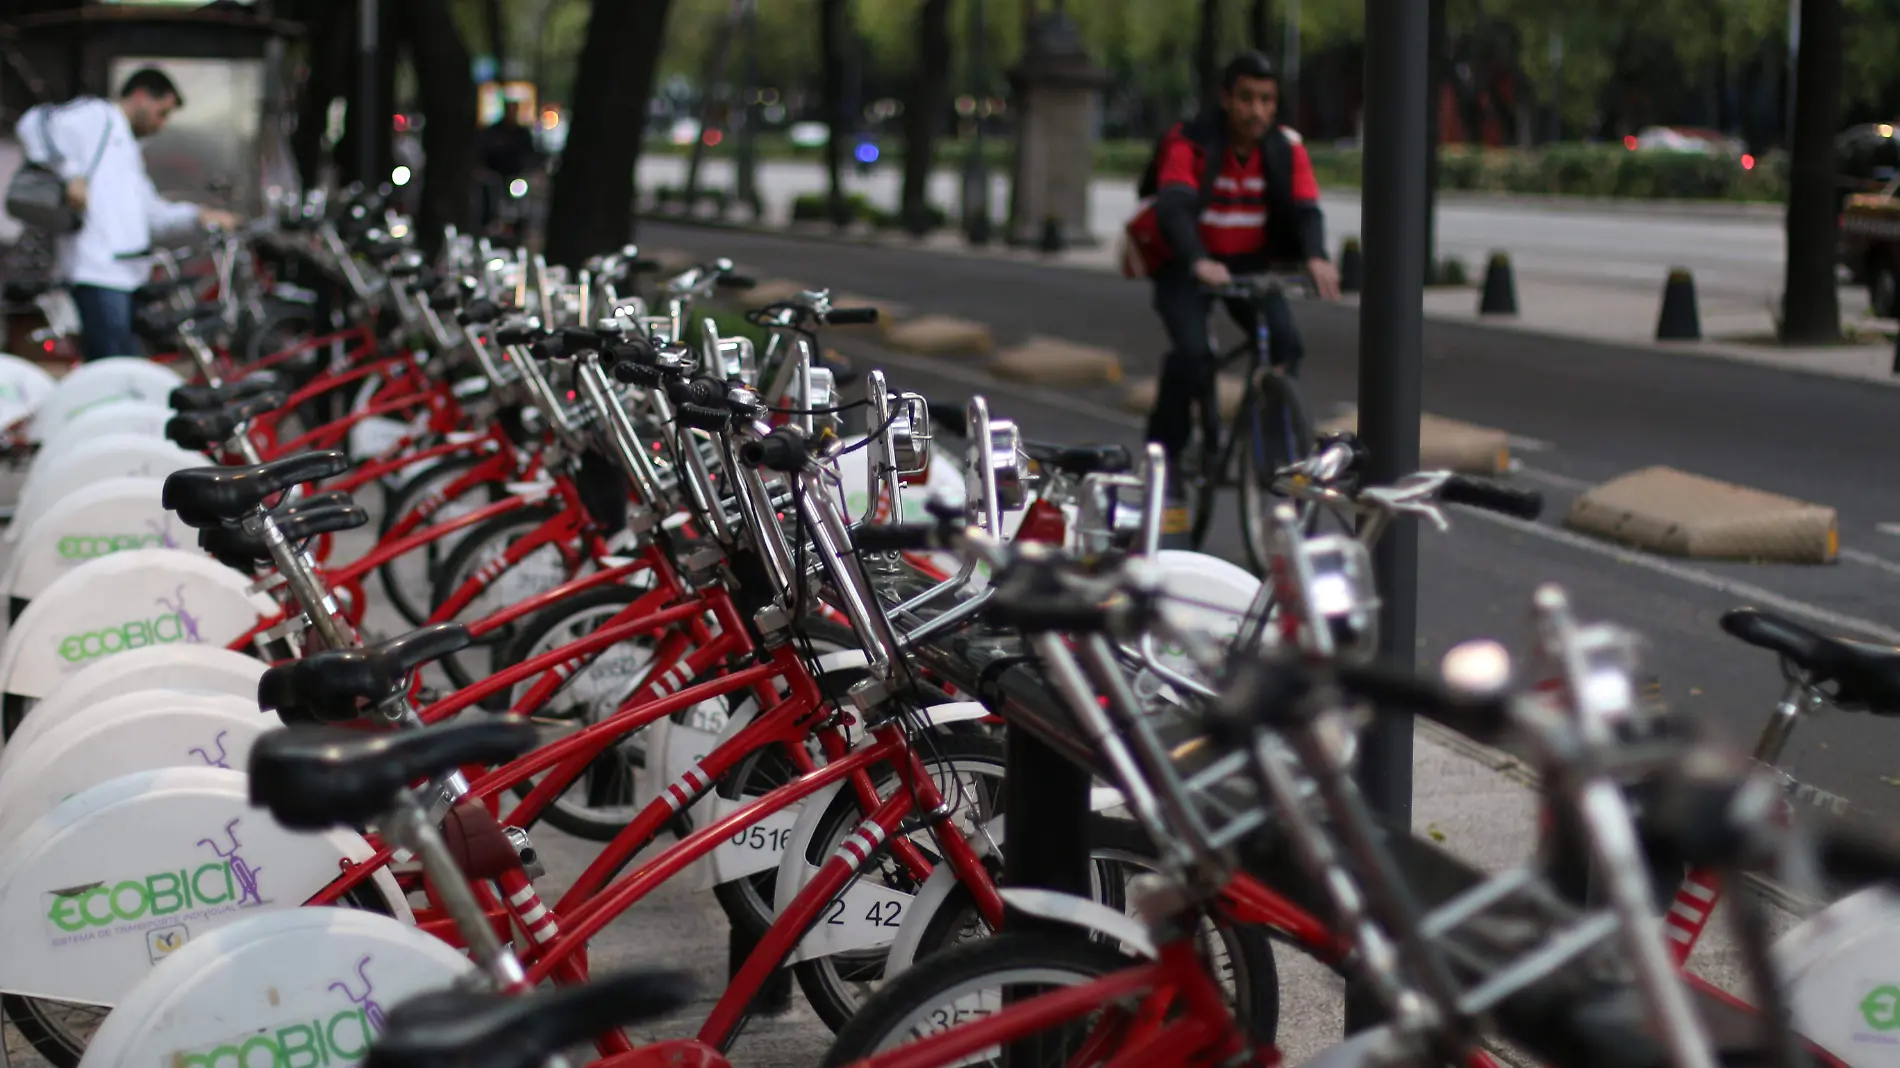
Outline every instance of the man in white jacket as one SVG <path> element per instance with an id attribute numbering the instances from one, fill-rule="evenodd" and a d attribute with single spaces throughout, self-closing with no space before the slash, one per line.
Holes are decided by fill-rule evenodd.
<path id="1" fill-rule="evenodd" d="M 67 283 L 82 321 L 81 345 L 85 360 L 142 352 L 133 330 L 134 290 L 151 278 L 151 241 L 198 225 L 234 227 L 239 220 L 229 212 L 166 200 L 159 195 L 147 173 L 138 140 L 157 133 L 182 102 L 175 84 L 161 71 L 149 68 L 134 72 L 124 83 L 117 103 L 86 96 L 61 105 L 36 107 L 23 116 L 15 128 L 28 157 L 56 170 L 66 182 L 67 201 L 84 218 L 81 229 L 58 238 L 58 276 Z"/>

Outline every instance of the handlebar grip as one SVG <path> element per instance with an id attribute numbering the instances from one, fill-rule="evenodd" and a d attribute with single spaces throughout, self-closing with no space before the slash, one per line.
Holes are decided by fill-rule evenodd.
<path id="1" fill-rule="evenodd" d="M 936 523 L 894 523 L 861 526 L 852 534 L 855 547 L 862 552 L 892 552 L 915 551 L 944 547 Z"/>
<path id="2" fill-rule="evenodd" d="M 537 360 L 546 361 L 564 356 L 566 350 L 561 337 L 557 335 L 543 338 L 534 342 L 529 348 L 530 355 Z"/>
<path id="3" fill-rule="evenodd" d="M 729 390 L 726 383 L 718 379 L 701 375 L 688 380 L 675 380 L 668 385 L 668 396 L 677 404 L 690 404 L 723 410 Z"/>
<path id="4" fill-rule="evenodd" d="M 603 356 L 613 364 L 632 363 L 644 366 L 652 366 L 656 354 L 650 343 L 637 339 L 630 339 L 616 342 L 605 346 L 602 351 Z"/>
<path id="5" fill-rule="evenodd" d="M 466 325 L 477 325 L 491 322 L 501 315 L 500 308 L 492 300 L 478 299 L 466 306 L 456 317 L 459 322 Z"/>
<path id="6" fill-rule="evenodd" d="M 716 433 L 725 430 L 730 422 L 731 414 L 723 409 L 691 403 L 680 403 L 676 409 L 676 418 L 682 424 L 690 428 Z"/>
<path id="7" fill-rule="evenodd" d="M 636 385 L 651 388 L 661 385 L 666 379 L 665 373 L 658 368 L 631 360 L 623 360 L 611 364 L 608 370 L 612 378 L 621 384 Z"/>
<path id="8" fill-rule="evenodd" d="M 1542 512 L 1544 501 L 1542 494 L 1536 491 L 1517 489 L 1494 480 L 1454 474 L 1441 488 L 1438 498 L 1445 503 L 1463 504 L 1534 522 Z"/>
<path id="9" fill-rule="evenodd" d="M 795 473 L 802 470 L 808 461 L 805 442 L 801 433 L 790 427 L 781 427 L 762 439 L 745 444 L 740 451 L 740 459 L 749 464 L 782 473 Z"/>
<path id="10" fill-rule="evenodd" d="M 1509 695 L 1480 695 L 1454 690 L 1428 676 L 1415 672 L 1370 665 L 1337 665 L 1336 680 L 1341 688 L 1371 703 L 1382 713 L 1417 713 L 1463 735 L 1484 742 L 1500 741 L 1510 728 Z"/>
<path id="11" fill-rule="evenodd" d="M 524 324 L 504 326 L 496 331 L 495 338 L 497 342 L 505 346 L 511 346 L 531 343 L 539 336 L 540 331 Z"/>
<path id="12" fill-rule="evenodd" d="M 717 287 L 742 291 L 754 288 L 757 284 L 757 280 L 751 276 L 733 273 L 726 273 L 718 276 L 716 283 Z"/>
<path id="13" fill-rule="evenodd" d="M 825 315 L 825 322 L 830 325 L 845 325 L 876 324 L 879 318 L 878 309 L 874 307 L 852 307 L 848 308 L 833 308 Z"/>
<path id="14" fill-rule="evenodd" d="M 599 331 L 581 327 L 566 327 L 561 330 L 560 335 L 562 350 L 569 355 L 588 350 L 596 351 L 603 345 L 603 336 Z"/>

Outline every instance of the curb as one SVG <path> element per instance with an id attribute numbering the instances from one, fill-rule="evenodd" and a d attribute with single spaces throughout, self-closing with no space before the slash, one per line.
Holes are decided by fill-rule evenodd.
<path id="1" fill-rule="evenodd" d="M 1635 471 L 1588 490 L 1573 502 L 1563 522 L 1569 529 L 1663 555 L 1690 558 L 1827 564 L 1835 561 L 1839 551 L 1839 527 L 1836 509 L 1683 472 L 1659 465 Z"/>

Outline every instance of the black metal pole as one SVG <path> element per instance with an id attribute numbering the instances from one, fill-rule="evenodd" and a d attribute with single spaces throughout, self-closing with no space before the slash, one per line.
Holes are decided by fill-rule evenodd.
<path id="1" fill-rule="evenodd" d="M 984 0 L 969 0 L 969 91 L 972 99 L 971 136 L 963 179 L 963 218 L 967 240 L 974 245 L 985 245 L 990 239 L 990 184 L 985 155 L 983 106 L 987 98 L 986 55 L 986 33 L 983 8 Z"/>
<path id="2" fill-rule="evenodd" d="M 380 185 L 383 173 L 378 156 L 379 141 L 385 132 L 378 128 L 380 106 L 377 100 L 380 64 L 380 0 L 359 0 L 358 63 L 358 97 L 356 103 L 361 120 L 357 125 L 358 173 L 365 190 L 372 190 Z"/>
<path id="3" fill-rule="evenodd" d="M 1366 0 L 1362 240 L 1365 259 L 1365 282 L 1360 308 L 1359 433 L 1368 451 L 1370 482 L 1387 483 L 1417 470 L 1419 456 L 1426 212 L 1427 114 L 1420 102 L 1427 94 L 1429 6 L 1416 0 Z M 1380 656 L 1388 662 L 1410 668 L 1416 659 L 1417 533 L 1413 521 L 1393 523 L 1374 552 L 1374 566 L 1380 597 Z M 1379 717 L 1364 736 L 1358 768 L 1360 787 L 1372 808 L 1397 828 L 1409 828 L 1411 815 L 1413 729 L 1409 718 Z M 1360 991 L 1348 990 L 1346 1028 L 1349 1033 L 1376 1023 L 1383 1012 Z"/>
<path id="4" fill-rule="evenodd" d="M 762 203 L 757 186 L 757 136 L 761 118 L 757 0 L 746 0 L 743 19 L 745 41 L 744 86 L 741 98 L 741 124 L 739 128 L 735 166 L 735 199 L 747 207 L 756 223 L 762 218 Z"/>

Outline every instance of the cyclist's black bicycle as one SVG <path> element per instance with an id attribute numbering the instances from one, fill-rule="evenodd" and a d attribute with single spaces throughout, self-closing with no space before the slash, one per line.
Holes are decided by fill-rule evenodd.
<path id="1" fill-rule="evenodd" d="M 1316 435 L 1292 369 L 1275 366 L 1270 355 L 1270 329 L 1260 303 L 1289 289 L 1310 290 L 1311 282 L 1304 274 L 1270 274 L 1235 278 L 1226 286 L 1208 288 L 1211 294 L 1222 299 L 1245 301 L 1254 307 L 1255 328 L 1250 338 L 1219 356 L 1200 402 L 1202 413 L 1213 411 L 1217 417 L 1191 419 L 1192 435 L 1178 457 L 1177 476 L 1191 513 L 1189 535 L 1192 548 L 1201 549 L 1210 526 L 1219 489 L 1239 487 L 1243 541 L 1250 567 L 1263 574 L 1270 556 L 1271 488 L 1276 470 L 1310 456 Z M 1241 359 L 1245 360 L 1244 390 L 1235 417 L 1218 440 L 1208 440 L 1207 426 L 1221 427 L 1218 384 L 1221 373 Z"/>

